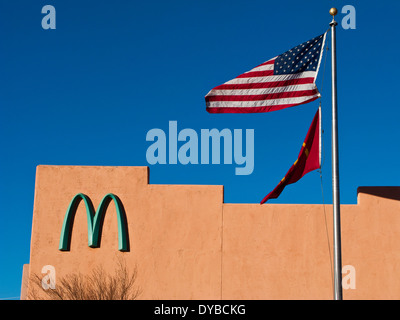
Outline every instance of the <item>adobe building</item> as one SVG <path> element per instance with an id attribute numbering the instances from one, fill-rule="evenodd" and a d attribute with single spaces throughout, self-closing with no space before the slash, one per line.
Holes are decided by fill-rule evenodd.
<path id="1" fill-rule="evenodd" d="M 41 273 L 43 266 L 50 265 L 56 269 L 56 280 L 70 273 L 89 273 L 98 264 L 110 271 L 115 267 L 115 258 L 122 257 L 130 266 L 138 268 L 136 284 L 142 289 L 139 299 L 318 299 L 333 299 L 332 272 L 332 207 L 320 205 L 272 204 L 225 204 L 223 186 L 207 185 L 149 185 L 149 169 L 143 167 L 37 166 L 30 257 L 29 265 L 24 265 L 21 298 L 25 299 L 33 289 L 32 275 Z M 343 290 L 344 299 L 400 299 L 400 187 L 359 187 L 358 192 L 358 205 L 341 205 L 342 235 L 342 266 L 352 265 L 356 273 L 356 288 Z M 103 204 L 91 221 L 88 209 L 91 201 L 95 210 Z M 100 222 L 102 213 L 105 219 Z"/>

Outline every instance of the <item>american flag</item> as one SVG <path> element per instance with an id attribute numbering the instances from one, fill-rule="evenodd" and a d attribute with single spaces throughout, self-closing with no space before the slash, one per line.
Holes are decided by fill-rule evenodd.
<path id="1" fill-rule="evenodd" d="M 315 82 L 318 73 L 326 37 L 326 33 L 323 34 L 303 43 L 280 55 L 267 61 L 247 72 L 238 76 L 238 77 L 214 88 L 205 96 L 207 111 L 211 113 L 248 113 L 269 112 L 307 103 L 316 100 L 320 95 Z"/>

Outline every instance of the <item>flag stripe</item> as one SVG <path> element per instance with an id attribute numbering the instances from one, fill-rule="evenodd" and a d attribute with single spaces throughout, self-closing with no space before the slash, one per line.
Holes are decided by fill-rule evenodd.
<path id="1" fill-rule="evenodd" d="M 247 78 L 258 77 L 262 77 L 274 75 L 274 71 L 272 70 L 267 70 L 265 71 L 250 71 L 238 76 L 236 79 L 241 78 Z"/>
<path id="2" fill-rule="evenodd" d="M 310 78 L 300 78 L 282 81 L 269 82 L 259 83 L 253 83 L 231 84 L 223 84 L 218 86 L 213 89 L 210 93 L 211 94 L 216 90 L 236 90 L 251 89 L 268 88 L 283 87 L 287 86 L 305 84 L 309 84 L 314 83 L 314 78 L 312 77 L 308 77 Z"/>
<path id="3" fill-rule="evenodd" d="M 208 96 L 206 100 L 210 102 L 217 101 L 251 101 L 270 100 L 286 98 L 298 97 L 311 96 L 317 94 L 317 89 L 312 89 L 314 90 L 284 92 L 280 92 L 269 94 L 244 95 L 224 95 Z"/>
<path id="4" fill-rule="evenodd" d="M 207 108 L 207 112 L 216 114 L 221 113 L 254 113 L 269 112 L 276 111 L 295 106 L 311 102 L 317 99 L 319 97 L 318 96 L 302 102 L 300 103 L 298 102 L 294 103 L 284 104 L 272 106 L 246 107 L 248 108 L 239 107 L 235 107 L 231 106 L 227 107 L 221 107 Z"/>
<path id="5" fill-rule="evenodd" d="M 266 65 L 274 65 L 274 64 L 276 57 L 273 58 L 257 66 L 258 67 Z"/>
<path id="6" fill-rule="evenodd" d="M 249 71 L 244 74 L 251 72 L 257 71 L 261 71 L 274 70 L 274 65 L 262 65 L 264 66 L 260 66 L 255 68 L 250 71 Z"/>
<path id="7" fill-rule="evenodd" d="M 258 77 L 236 78 L 225 83 L 228 84 L 234 84 L 255 83 L 261 83 L 268 82 L 285 81 L 295 79 L 304 78 L 308 78 L 310 77 L 314 79 L 315 77 L 315 72 L 309 71 L 297 74 L 293 74 L 287 75 L 289 74 L 279 75 L 274 75 L 266 77 Z"/>
<path id="8" fill-rule="evenodd" d="M 207 102 L 207 108 L 215 108 L 222 107 L 226 108 L 235 107 L 260 107 L 267 106 L 290 105 L 301 104 L 307 101 L 311 101 L 310 99 L 319 97 L 319 94 L 316 94 L 310 98 L 309 96 L 303 97 L 298 97 L 279 99 L 268 100 L 254 101 L 213 101 Z"/>
<path id="9" fill-rule="evenodd" d="M 262 65 L 273 64 L 274 64 L 275 58 L 277 57 L 273 58 L 263 63 Z"/>
<path id="10" fill-rule="evenodd" d="M 214 96 L 237 95 L 256 95 L 276 93 L 287 92 L 297 91 L 314 90 L 315 87 L 311 84 L 301 84 L 299 85 L 290 85 L 283 88 L 281 87 L 264 88 L 252 89 L 244 89 L 222 90 L 214 90 L 208 96 L 206 100 L 210 97 Z"/>

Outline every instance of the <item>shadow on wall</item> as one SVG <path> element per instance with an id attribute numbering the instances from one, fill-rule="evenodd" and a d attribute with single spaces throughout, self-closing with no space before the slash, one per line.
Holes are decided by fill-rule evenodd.
<path id="1" fill-rule="evenodd" d="M 357 190 L 357 194 L 362 193 L 371 195 L 383 198 L 400 201 L 400 187 L 389 187 L 385 186 L 387 187 L 359 187 Z"/>

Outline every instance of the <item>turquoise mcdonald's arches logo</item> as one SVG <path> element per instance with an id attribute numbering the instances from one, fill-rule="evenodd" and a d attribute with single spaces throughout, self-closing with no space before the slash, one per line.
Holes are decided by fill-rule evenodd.
<path id="1" fill-rule="evenodd" d="M 70 251 L 70 245 L 73 225 L 76 212 L 81 201 L 83 201 L 86 208 L 88 231 L 88 246 L 94 248 L 98 248 L 100 244 L 101 235 L 105 214 L 110 203 L 112 200 L 114 203 L 116 208 L 118 227 L 118 250 L 123 251 L 129 251 L 129 247 L 127 221 L 125 211 L 121 201 L 117 196 L 111 193 L 104 196 L 100 203 L 96 212 L 90 199 L 86 194 L 79 193 L 72 199 L 65 215 L 60 238 L 59 250 L 64 251 Z"/>

